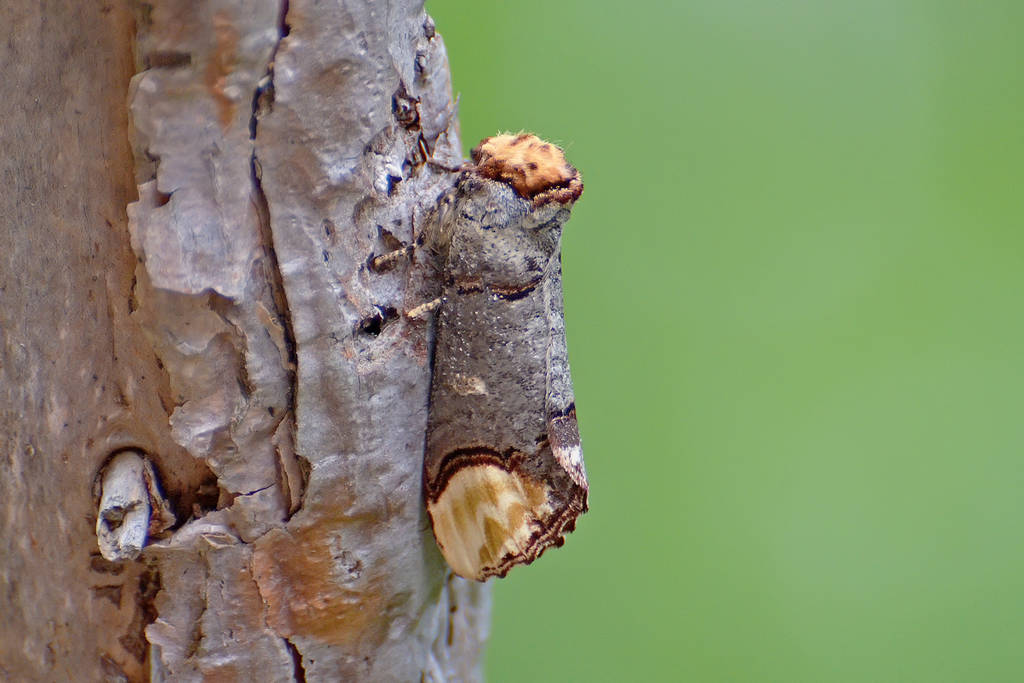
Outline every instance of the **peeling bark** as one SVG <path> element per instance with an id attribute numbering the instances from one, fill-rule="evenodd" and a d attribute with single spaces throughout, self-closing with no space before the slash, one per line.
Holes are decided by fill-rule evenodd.
<path id="1" fill-rule="evenodd" d="M 369 268 L 373 257 L 415 244 L 418 218 L 452 182 L 461 156 L 445 47 L 420 2 L 260 2 L 164 0 L 135 6 L 134 24 L 124 3 L 84 10 L 76 3 L 0 11 L 17 36 L 7 47 L 20 99 L 2 129 L 18 135 L 48 124 L 47 135 L 5 141 L 14 153 L 0 162 L 15 191 L 0 195 L 0 214 L 14 239 L 0 266 L 3 391 L 0 538 L 0 678 L 111 680 L 478 680 L 489 618 L 489 589 L 452 575 L 438 554 L 421 501 L 421 472 L 430 380 L 431 318 L 402 315 L 430 300 L 437 276 L 408 249 L 385 268 Z M 176 526 L 152 525 L 139 560 L 107 561 L 99 555 L 94 531 L 100 507 L 115 534 L 120 499 L 100 497 L 110 455 L 129 449 L 160 479 L 149 500 L 169 500 Z M 134 506 L 145 502 L 132 459 L 110 476 Z M 68 82 L 62 95 L 45 90 L 32 120 L 32 92 L 54 75 Z M 63 60 L 57 66 L 44 51 L 55 45 Z M 133 39 L 138 71 L 131 81 Z M 134 555 L 134 535 L 122 555 Z"/>

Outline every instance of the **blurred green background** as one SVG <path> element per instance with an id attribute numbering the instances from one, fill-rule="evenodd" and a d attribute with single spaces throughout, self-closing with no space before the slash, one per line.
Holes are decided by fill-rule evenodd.
<path id="1" fill-rule="evenodd" d="M 1024 681 L 1024 314 L 1024 3 L 914 1 L 488 2 L 427 1 L 449 49 L 466 150 L 496 130 L 529 130 L 563 144 L 587 187 L 563 238 L 569 344 L 591 488 L 591 509 L 564 546 L 498 583 L 487 669 L 490 681 Z"/>

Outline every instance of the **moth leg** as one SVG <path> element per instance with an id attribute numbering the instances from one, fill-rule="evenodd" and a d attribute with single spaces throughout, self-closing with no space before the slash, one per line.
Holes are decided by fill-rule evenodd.
<path id="1" fill-rule="evenodd" d="M 409 258 L 415 249 L 415 245 L 410 245 L 378 256 L 372 257 L 369 261 L 369 267 L 371 271 L 378 273 L 383 272 L 393 267 L 395 263 L 405 258 Z"/>
<path id="2" fill-rule="evenodd" d="M 470 168 L 469 164 L 464 162 L 457 164 L 459 165 L 449 164 L 435 160 L 432 158 L 427 158 L 425 163 L 430 166 L 445 172 L 456 173 L 464 171 Z"/>
<path id="3" fill-rule="evenodd" d="M 444 297 L 442 296 L 417 306 L 405 312 L 405 316 L 408 318 L 417 318 L 422 316 L 435 310 L 443 303 Z"/>

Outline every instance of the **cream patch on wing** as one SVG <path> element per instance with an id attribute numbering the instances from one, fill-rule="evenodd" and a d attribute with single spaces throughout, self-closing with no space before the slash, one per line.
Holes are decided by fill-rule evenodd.
<path id="1" fill-rule="evenodd" d="M 447 383 L 450 388 L 456 393 L 462 395 L 485 395 L 489 394 L 486 384 L 482 378 L 461 373 L 454 373 Z"/>
<path id="2" fill-rule="evenodd" d="M 435 536 L 447 562 L 456 573 L 466 578 L 482 580 L 498 572 L 503 564 L 507 569 L 509 557 L 529 556 L 542 528 L 541 520 L 551 514 L 552 509 L 548 501 L 548 487 L 494 464 L 476 463 L 462 468 L 453 474 L 437 500 L 427 504 Z"/>

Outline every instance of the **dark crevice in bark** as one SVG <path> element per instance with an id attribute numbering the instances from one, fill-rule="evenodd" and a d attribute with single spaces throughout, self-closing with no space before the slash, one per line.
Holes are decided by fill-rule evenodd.
<path id="1" fill-rule="evenodd" d="M 250 496 L 267 490 L 273 487 L 276 484 L 271 484 L 249 491 L 237 493 L 236 496 Z"/>
<path id="2" fill-rule="evenodd" d="M 267 262 L 265 272 L 282 325 L 284 339 L 291 375 L 291 402 L 297 395 L 297 383 L 296 370 L 298 361 L 291 314 L 275 248 L 268 202 L 262 184 L 262 171 L 256 149 L 256 142 L 260 117 L 272 109 L 274 94 L 274 61 L 281 42 L 290 32 L 287 17 L 289 6 L 288 0 L 282 0 L 278 22 L 279 37 L 268 60 L 267 69 L 253 96 L 250 120 L 250 134 L 253 144 L 251 163 L 251 174 L 254 191 L 254 199 L 258 212 L 260 237 L 266 251 Z M 294 405 L 281 419 L 295 420 Z M 304 480 L 299 496 L 298 509 L 301 509 L 305 488 Z M 287 483 L 279 469 L 280 480 L 286 489 Z"/>
<path id="3" fill-rule="evenodd" d="M 145 569 L 138 579 L 138 589 L 135 595 L 137 609 L 128 632 L 119 639 L 120 644 L 140 662 L 146 663 L 151 655 L 151 650 L 145 631 L 147 626 L 155 622 L 158 616 L 155 600 L 162 587 L 159 569 L 156 565 L 148 563 Z"/>
<path id="4" fill-rule="evenodd" d="M 291 398 L 293 403 L 297 394 L 297 351 L 291 314 L 275 248 L 268 201 L 262 185 L 262 171 L 256 147 L 259 123 L 261 116 L 271 111 L 274 103 L 274 61 L 281 42 L 290 32 L 287 18 L 289 7 L 289 0 L 282 0 L 278 22 L 279 37 L 269 58 L 266 72 L 254 93 L 249 128 L 253 146 L 251 161 L 251 173 L 255 200 L 259 215 L 259 227 L 261 239 L 266 251 L 267 265 L 265 272 L 272 291 L 277 311 L 281 318 L 284 340 L 291 369 Z M 293 642 L 285 637 L 281 637 L 292 660 L 293 680 L 299 683 L 306 683 L 306 674 L 301 653 Z M 301 509 L 308 478 L 308 463 L 296 453 L 303 475 L 302 487 L 299 496 L 298 509 Z M 279 458 L 278 475 L 284 491 L 289 483 L 281 470 Z M 295 420 L 294 405 L 282 419 Z"/>
<path id="5" fill-rule="evenodd" d="M 279 20 L 279 39 L 270 56 L 265 74 L 254 94 L 250 119 L 250 136 L 254 143 L 251 161 L 251 171 L 256 204 L 259 212 L 259 227 L 262 241 L 266 250 L 268 265 L 267 271 L 276 304 L 283 321 L 284 334 L 289 360 L 293 366 L 297 365 L 297 356 L 290 311 L 275 249 L 270 220 L 269 206 L 262 185 L 262 172 L 255 146 L 258 131 L 259 117 L 273 107 L 274 88 L 273 83 L 273 64 L 281 40 L 288 35 L 289 29 L 286 19 L 288 8 L 288 0 L 283 0 Z M 294 397 L 295 382 L 293 374 L 292 388 Z"/>
<path id="6" fill-rule="evenodd" d="M 285 645 L 287 647 L 293 662 L 293 678 L 298 683 L 305 683 L 306 679 L 305 670 L 302 661 L 302 657 L 296 646 L 288 639 L 284 638 Z"/>

